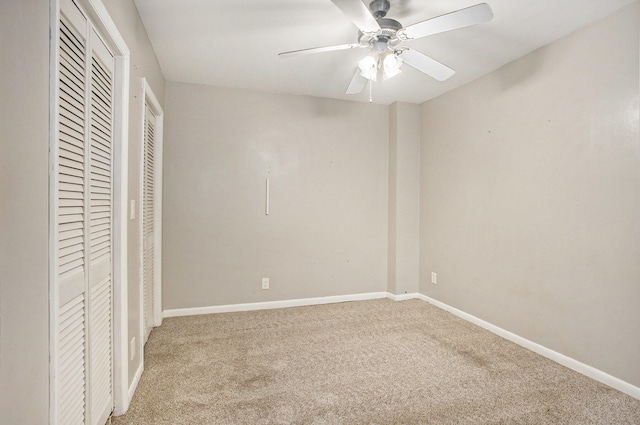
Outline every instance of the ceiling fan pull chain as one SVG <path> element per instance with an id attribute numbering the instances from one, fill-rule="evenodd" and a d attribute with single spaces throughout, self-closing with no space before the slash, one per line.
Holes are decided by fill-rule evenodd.
<path id="1" fill-rule="evenodd" d="M 373 80 L 369 79 L 369 103 L 372 103 L 372 81 Z"/>

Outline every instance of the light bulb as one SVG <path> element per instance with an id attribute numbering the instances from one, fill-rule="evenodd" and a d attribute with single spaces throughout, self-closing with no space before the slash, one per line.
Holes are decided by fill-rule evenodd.
<path id="1" fill-rule="evenodd" d="M 403 62 L 401 58 L 396 55 L 394 51 L 388 51 L 383 55 L 382 64 L 383 72 L 383 76 L 385 80 L 393 77 L 397 75 L 401 72 L 401 66 Z"/>
<path id="2" fill-rule="evenodd" d="M 373 52 L 366 56 L 358 62 L 358 66 L 360 70 L 361 75 L 369 80 L 376 81 L 377 77 L 378 61 L 378 56 Z"/>

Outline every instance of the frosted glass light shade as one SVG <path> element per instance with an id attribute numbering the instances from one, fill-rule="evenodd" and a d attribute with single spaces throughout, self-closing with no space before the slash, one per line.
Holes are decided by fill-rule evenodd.
<path id="1" fill-rule="evenodd" d="M 383 55 L 382 62 L 383 76 L 385 80 L 393 77 L 397 75 L 401 72 L 401 67 L 403 62 L 401 58 L 396 55 L 393 51 L 388 51 Z"/>
<path id="2" fill-rule="evenodd" d="M 377 77 L 378 65 L 378 55 L 374 52 L 372 52 L 366 56 L 358 62 L 358 66 L 363 77 L 376 82 Z"/>

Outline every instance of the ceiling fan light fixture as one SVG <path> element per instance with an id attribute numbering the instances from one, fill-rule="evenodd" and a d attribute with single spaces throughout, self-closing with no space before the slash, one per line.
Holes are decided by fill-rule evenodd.
<path id="1" fill-rule="evenodd" d="M 396 20 L 386 17 L 392 2 L 401 0 L 366 0 L 370 6 L 365 5 L 365 0 L 329 0 L 336 6 L 358 27 L 358 39 L 356 43 L 297 50 L 280 53 L 278 57 L 283 57 L 356 48 L 370 48 L 370 53 L 360 60 L 347 90 L 347 94 L 361 93 L 369 79 L 370 91 L 373 81 L 391 78 L 399 74 L 403 63 L 439 81 L 444 81 L 453 76 L 456 71 L 416 50 L 400 45 L 404 41 L 421 38 L 490 21 L 494 16 L 491 7 L 485 2 L 418 22 L 406 27 Z"/>
<path id="2" fill-rule="evenodd" d="M 385 80 L 393 77 L 401 73 L 401 68 L 403 61 L 394 51 L 389 50 L 383 54 L 381 61 L 382 61 L 383 77 Z"/>
<path id="3" fill-rule="evenodd" d="M 366 56 L 358 62 L 358 68 L 360 69 L 360 73 L 363 77 L 368 79 L 372 81 L 377 81 L 378 65 L 379 58 L 377 52 L 371 52 Z"/>

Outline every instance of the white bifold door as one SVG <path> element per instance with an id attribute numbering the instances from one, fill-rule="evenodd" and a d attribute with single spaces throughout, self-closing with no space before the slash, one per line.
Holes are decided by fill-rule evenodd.
<path id="1" fill-rule="evenodd" d="M 155 210 L 156 200 L 156 184 L 155 153 L 156 118 L 149 106 L 145 104 L 143 160 L 143 210 L 142 214 L 143 252 L 143 307 L 144 341 L 146 342 L 154 325 L 154 313 L 155 309 L 154 296 L 155 268 L 155 230 L 156 214 Z"/>
<path id="2" fill-rule="evenodd" d="M 53 160 L 54 175 L 52 206 L 55 212 L 53 256 L 55 274 L 53 285 L 54 313 L 52 365 L 53 374 L 52 421 L 58 424 L 79 424 L 104 425 L 113 409 L 112 363 L 113 359 L 112 338 L 113 328 L 112 287 L 113 159 L 113 80 L 114 58 L 86 17 L 71 0 L 62 0 L 60 6 L 57 58 L 56 133 Z"/>

